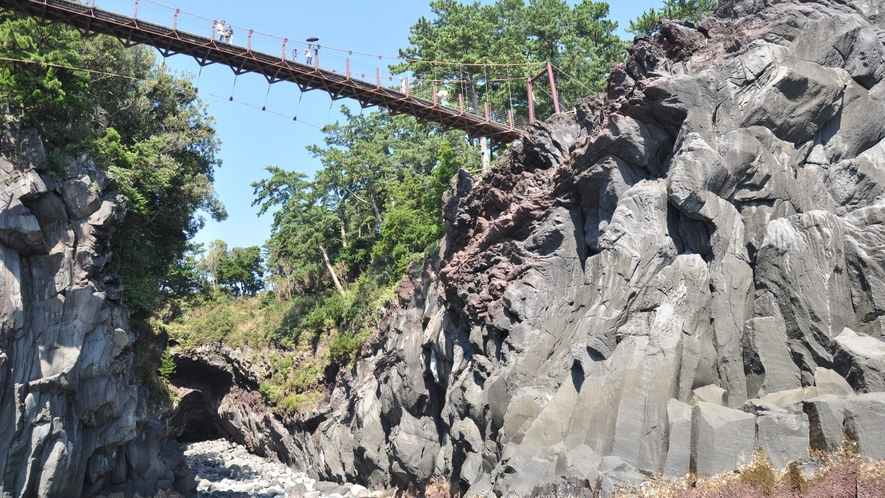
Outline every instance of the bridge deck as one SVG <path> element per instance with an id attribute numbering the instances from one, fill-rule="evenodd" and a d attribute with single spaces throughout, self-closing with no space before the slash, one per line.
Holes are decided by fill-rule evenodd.
<path id="1" fill-rule="evenodd" d="M 321 90 L 328 92 L 333 99 L 350 98 L 357 100 L 364 107 L 376 106 L 383 107 L 395 114 L 409 114 L 420 121 L 438 123 L 446 129 L 464 130 L 471 137 L 487 137 L 496 142 L 504 143 L 519 139 L 523 133 L 519 130 L 490 120 L 484 117 L 443 106 L 414 96 L 316 67 L 290 61 L 284 57 L 274 56 L 161 25 L 147 22 L 68 0 L 0 0 L 0 7 L 49 21 L 63 23 L 83 31 L 86 35 L 98 33 L 116 37 L 127 45 L 145 44 L 156 48 L 164 55 L 183 54 L 192 56 L 202 65 L 218 63 L 231 67 L 236 74 L 251 72 L 261 74 L 271 83 L 286 81 L 295 83 L 302 91 Z"/>

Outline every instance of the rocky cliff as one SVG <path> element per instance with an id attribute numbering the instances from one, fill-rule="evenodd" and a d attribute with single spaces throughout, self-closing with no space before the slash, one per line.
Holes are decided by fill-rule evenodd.
<path id="1" fill-rule="evenodd" d="M 107 244 L 125 214 L 121 201 L 110 188 L 108 178 L 86 157 L 68 161 L 65 172 L 49 175 L 43 146 L 35 129 L 21 129 L 15 122 L 6 122 L 0 130 L 0 171 L 3 185 L 0 189 L 0 271 L 0 497 L 72 497 L 99 492 L 121 492 L 151 496 L 156 489 L 169 489 L 175 484 L 184 492 L 189 487 L 186 479 L 182 480 L 184 460 L 176 444 L 160 443 L 161 424 L 148 415 L 145 404 L 148 395 L 135 387 L 128 311 L 120 302 L 122 288 L 114 279 L 101 272 L 110 257 Z"/>
<path id="2" fill-rule="evenodd" d="M 850 437 L 866 455 L 885 459 L 881 428 L 885 420 L 885 119 L 885 7 L 876 2 L 727 0 L 698 26 L 669 22 L 653 37 L 636 39 L 626 63 L 613 69 L 606 95 L 583 100 L 574 113 L 533 125 L 481 182 L 462 172 L 444 211 L 448 230 L 438 258 L 399 287 L 396 302 L 351 369 L 339 372 L 324 406 L 288 419 L 275 416 L 256 401 L 261 366 L 250 364 L 253 355 L 223 349 L 178 356 L 181 403 L 164 430 L 169 437 L 227 437 L 326 479 L 405 488 L 447 483 L 450 493 L 529 495 L 540 485 L 567 479 L 606 489 L 653 475 L 716 474 L 738 466 L 760 447 L 777 467 L 808 457 L 809 450 L 833 450 Z M 159 439 L 131 382 L 131 335 L 115 284 L 101 276 L 105 243 L 121 214 L 102 177 L 86 160 L 72 162 L 72 178 L 58 183 L 48 175 L 34 134 L 7 127 L 2 140 L 4 183 L 0 236 L 3 264 L 0 274 L 0 493 L 11 496 L 54 495 L 72 490 L 143 489 L 172 484 L 171 464 L 156 458 Z"/>
<path id="3" fill-rule="evenodd" d="M 878 429 L 885 421 L 885 343 L 882 339 L 885 308 L 885 81 L 885 20 L 876 1 L 723 1 L 717 13 L 694 26 L 670 21 L 652 38 L 638 37 L 625 64 L 613 69 L 605 97 L 582 101 L 575 116 L 562 114 L 535 126 L 497 163 L 494 173 L 475 184 L 463 173 L 445 212 L 448 230 L 439 260 L 400 288 L 399 304 L 352 371 L 342 373 L 324 411 L 305 416 L 283 451 L 324 477 L 418 488 L 433 480 L 452 481 L 452 491 L 529 494 L 538 484 L 571 477 L 595 483 L 631 482 L 660 471 L 669 476 L 722 473 L 746 461 L 757 447 L 763 448 L 777 467 L 807 456 L 810 449 L 834 449 L 850 436 L 868 456 L 885 458 L 885 446 Z"/>

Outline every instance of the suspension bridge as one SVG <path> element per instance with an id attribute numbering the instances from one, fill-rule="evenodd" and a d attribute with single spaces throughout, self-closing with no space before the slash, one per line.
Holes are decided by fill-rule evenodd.
<path id="1" fill-rule="evenodd" d="M 0 7 L 51 22 L 62 23 L 80 30 L 84 35 L 103 34 L 117 38 L 126 46 L 142 44 L 154 47 L 165 57 L 177 54 L 191 55 L 201 67 L 216 63 L 229 66 L 237 76 L 246 73 L 259 73 L 271 84 L 282 81 L 294 82 L 301 91 L 320 90 L 327 92 L 333 100 L 348 98 L 356 100 L 364 108 L 376 106 L 388 109 L 391 113 L 411 115 L 420 121 L 437 123 L 445 129 L 463 130 L 471 138 L 486 137 L 497 143 L 506 143 L 520 138 L 525 124 L 515 124 L 512 110 L 492 110 L 487 102 L 481 106 L 467 102 L 462 92 L 457 95 L 458 101 L 445 102 L 446 92 L 437 92 L 436 84 L 425 86 L 425 99 L 411 93 L 409 77 L 399 78 L 399 89 L 384 87 L 380 67 L 351 67 L 351 57 L 345 58 L 343 68 L 320 63 L 321 47 L 308 45 L 313 57 L 304 63 L 288 59 L 288 51 L 294 47 L 293 60 L 300 51 L 302 42 L 237 27 L 237 33 L 245 33 L 245 42 L 240 44 L 216 39 L 218 21 L 193 14 L 149 0 L 125 0 L 132 8 L 131 16 L 96 7 L 97 0 L 90 0 L 86 3 L 67 0 L 0 0 Z M 534 119 L 531 84 L 542 76 L 549 76 L 551 91 L 555 96 L 555 83 L 549 62 L 544 71 L 528 79 L 530 120 Z M 109 0 L 98 0 L 102 8 Z"/>

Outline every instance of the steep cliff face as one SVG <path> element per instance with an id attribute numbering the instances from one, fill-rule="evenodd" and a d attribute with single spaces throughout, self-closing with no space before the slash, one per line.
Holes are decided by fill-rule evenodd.
<path id="1" fill-rule="evenodd" d="M 121 286 L 101 271 L 110 256 L 106 245 L 124 215 L 123 202 L 110 191 L 108 178 L 86 157 L 68 162 L 69 180 L 56 180 L 48 174 L 45 153 L 37 132 L 7 122 L 0 131 L 0 170 L 3 184 L 0 193 L 0 404 L 0 496 L 31 497 L 79 496 L 84 493 L 122 491 L 149 496 L 158 488 L 170 488 L 183 461 L 177 447 L 159 444 L 158 423 L 151 423 L 145 407 L 146 393 L 139 393 L 134 383 L 132 345 L 134 338 L 129 329 L 127 309 L 120 303 Z"/>
<path id="2" fill-rule="evenodd" d="M 883 316 L 885 312 L 885 199 L 885 49 L 880 5 L 872 2 L 747 1 L 723 1 L 717 14 L 695 26 L 668 22 L 654 38 L 638 38 L 625 65 L 613 69 L 606 97 L 582 101 L 576 117 L 561 115 L 534 127 L 480 184 L 463 174 L 445 212 L 449 230 L 438 262 L 400 289 L 400 304 L 353 370 L 342 374 L 326 410 L 295 431 L 296 453 L 323 477 L 421 486 L 435 477 L 453 482 L 455 490 L 527 494 L 538 484 L 569 477 L 604 483 L 637 481 L 645 474 L 721 473 L 739 464 L 761 445 L 776 465 L 807 456 L 807 448 L 834 449 L 847 434 L 869 455 L 885 458 L 885 447 L 875 433 L 885 420 Z"/>

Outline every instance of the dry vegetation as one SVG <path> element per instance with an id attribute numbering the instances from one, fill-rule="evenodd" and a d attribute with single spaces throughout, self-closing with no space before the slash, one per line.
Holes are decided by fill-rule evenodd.
<path id="1" fill-rule="evenodd" d="M 616 493 L 615 498 L 879 498 L 885 497 L 885 461 L 866 459 L 858 455 L 856 444 L 848 442 L 842 450 L 831 454 L 817 455 L 815 467 L 809 466 L 804 469 L 795 463 L 782 470 L 774 469 L 764 452 L 759 451 L 750 465 L 735 469 L 732 473 L 711 477 L 698 477 L 691 474 L 673 483 L 662 479 L 653 480 Z"/>

